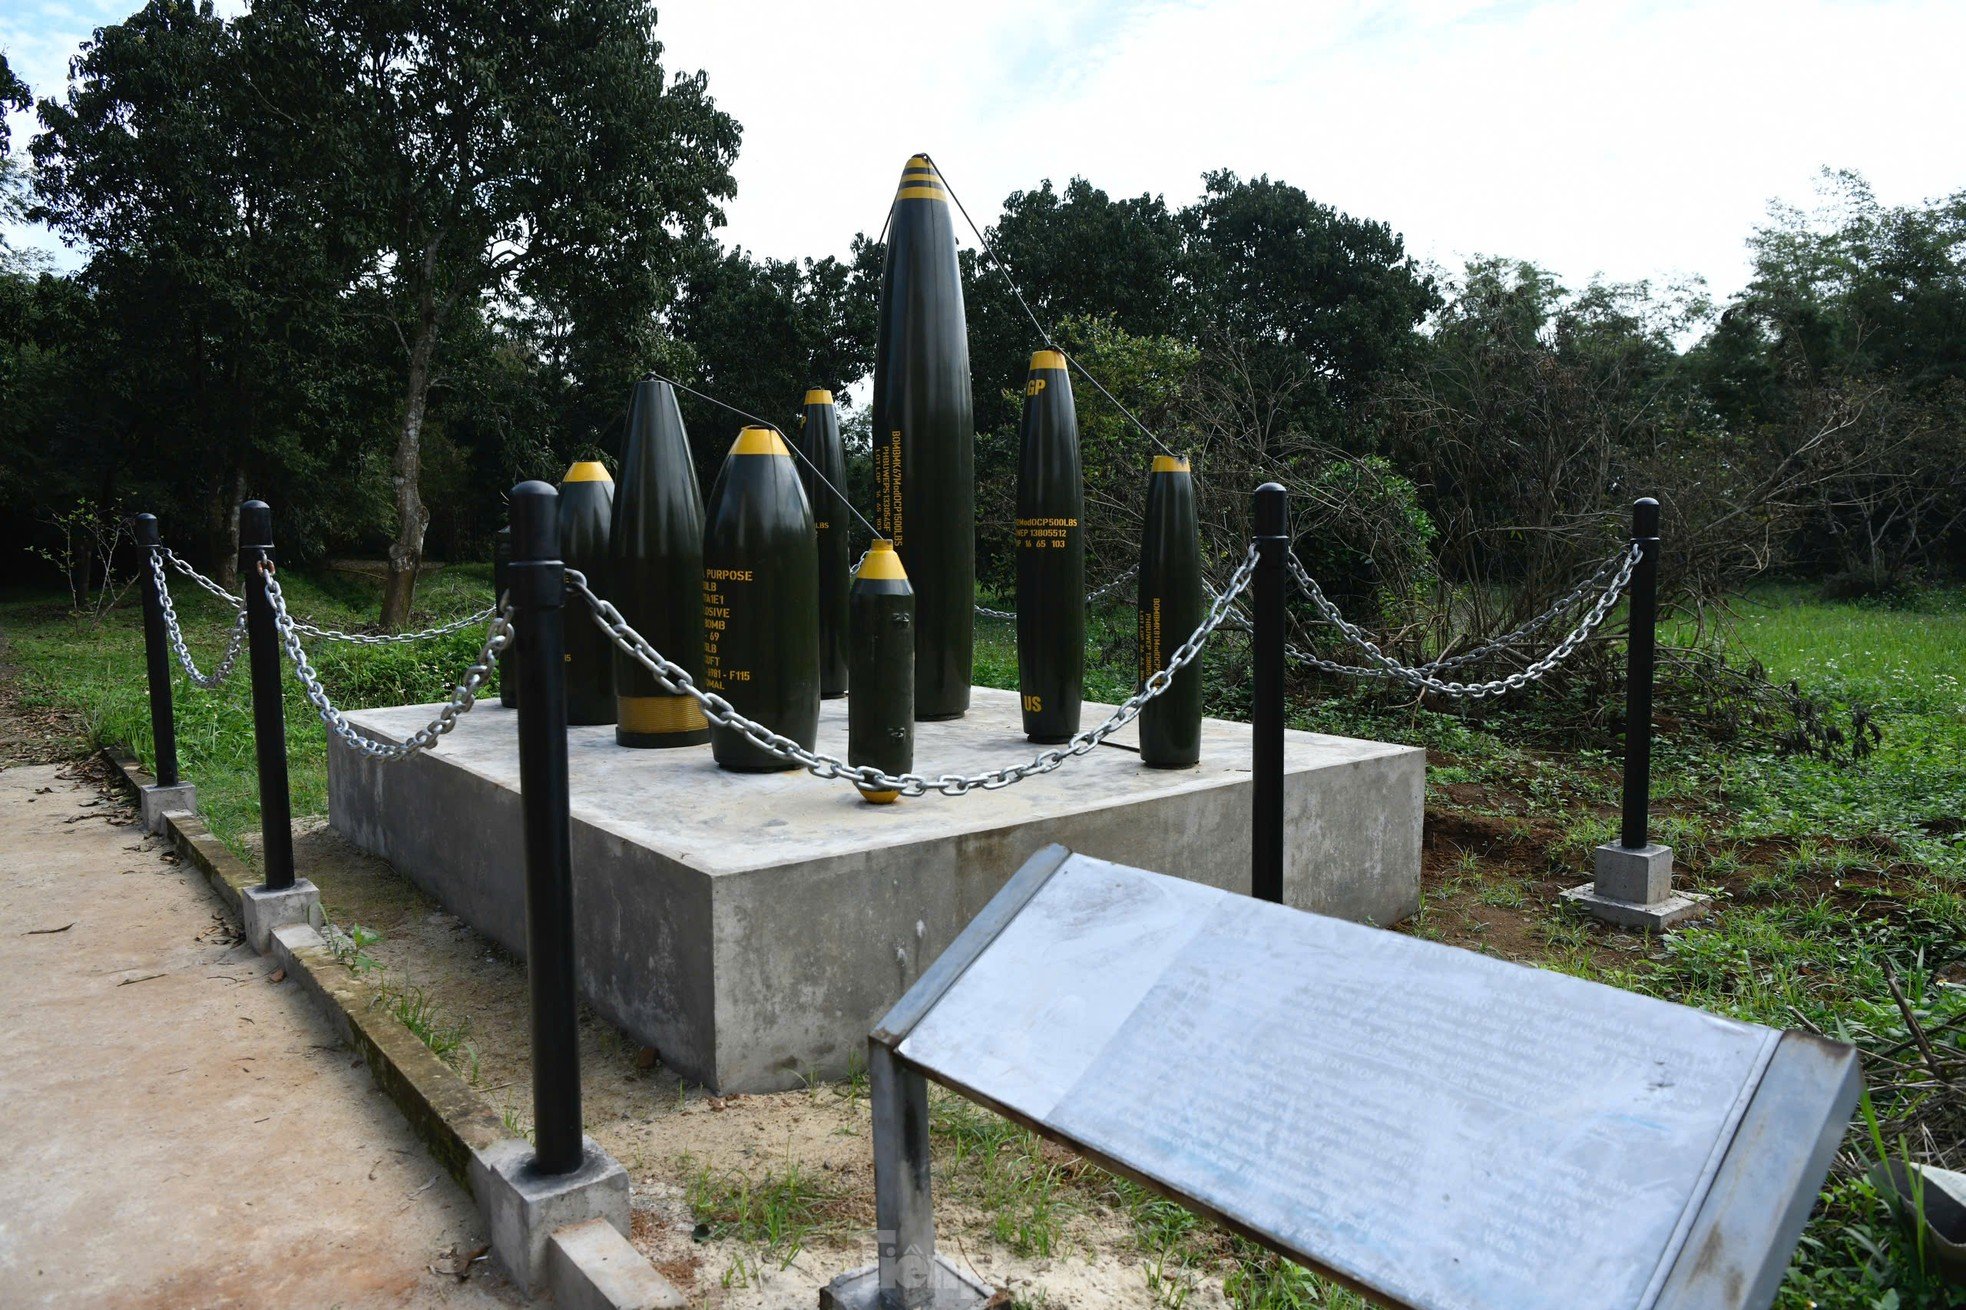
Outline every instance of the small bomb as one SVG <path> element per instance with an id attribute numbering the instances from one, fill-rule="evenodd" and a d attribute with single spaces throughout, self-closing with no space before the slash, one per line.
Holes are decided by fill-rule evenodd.
<path id="1" fill-rule="evenodd" d="M 873 766 L 892 776 L 913 769 L 914 717 L 915 599 L 907 575 L 890 541 L 875 540 L 860 565 L 849 594 L 850 655 L 852 688 L 848 701 L 849 764 Z M 892 803 L 899 792 L 861 788 L 863 797 L 874 804 Z"/>

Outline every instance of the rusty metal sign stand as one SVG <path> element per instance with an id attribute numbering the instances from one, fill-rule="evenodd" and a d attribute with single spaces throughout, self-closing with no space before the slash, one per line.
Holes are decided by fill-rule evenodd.
<path id="1" fill-rule="evenodd" d="M 1051 848 L 1030 859 L 874 1029 L 869 1044 L 880 1259 L 834 1280 L 820 1295 L 823 1310 L 975 1310 L 991 1290 L 935 1250 L 927 1082 L 931 1079 L 1388 1306 L 1431 1310 L 1766 1310 L 1775 1293 L 1862 1086 L 1851 1048 Z"/>

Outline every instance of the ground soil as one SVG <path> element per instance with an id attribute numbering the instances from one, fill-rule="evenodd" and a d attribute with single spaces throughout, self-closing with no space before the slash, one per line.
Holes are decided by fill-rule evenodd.
<path id="1" fill-rule="evenodd" d="M 307 997 L 249 949 L 201 877 L 140 831 L 125 800 L 89 762 L 22 764 L 21 758 L 72 753 L 72 738 L 0 715 L 0 969 L 0 1106 L 0 1152 L 8 1161 L 7 1201 L 0 1208 L 0 1305 L 127 1308 L 501 1306 L 519 1301 L 486 1264 L 465 1263 L 485 1242 L 475 1205 L 434 1163 Z M 434 1271 L 465 1264 L 468 1280 Z"/>

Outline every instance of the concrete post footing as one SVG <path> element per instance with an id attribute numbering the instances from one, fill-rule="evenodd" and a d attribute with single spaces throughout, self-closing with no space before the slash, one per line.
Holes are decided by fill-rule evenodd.
<path id="1" fill-rule="evenodd" d="M 1697 894 L 1672 892 L 1672 848 L 1655 843 L 1639 848 L 1628 848 L 1616 843 L 1604 843 L 1594 851 L 1594 882 L 1563 892 L 1564 897 L 1601 920 L 1623 927 L 1658 932 L 1706 912 L 1708 897 Z"/>
<path id="2" fill-rule="evenodd" d="M 921 1310 L 980 1310 L 992 1302 L 993 1290 L 937 1252 L 934 1258 L 934 1284 L 932 1300 L 922 1303 Z M 878 1264 L 872 1264 L 842 1274 L 820 1289 L 819 1310 L 884 1310 L 880 1297 Z"/>
<path id="3" fill-rule="evenodd" d="M 170 813 L 190 813 L 196 811 L 196 792 L 194 784 L 181 782 L 168 787 L 156 784 L 144 785 L 138 788 L 140 819 L 146 831 L 154 835 L 162 835 L 166 832 L 164 816 Z"/>
<path id="4" fill-rule="evenodd" d="M 297 879 L 292 887 L 276 890 L 260 885 L 240 888 L 240 908 L 246 940 L 262 955 L 270 953 L 274 929 L 305 923 L 318 928 L 325 923 L 318 889 L 307 879 Z"/>
<path id="5" fill-rule="evenodd" d="M 689 1300 L 651 1265 L 609 1221 L 597 1218 L 562 1227 L 550 1234 L 547 1256 L 547 1279 L 556 1310 L 686 1310 Z"/>
<path id="6" fill-rule="evenodd" d="M 590 1139 L 584 1139 L 585 1154 L 581 1167 L 569 1174 L 543 1175 L 533 1172 L 534 1148 L 524 1140 L 504 1139 L 475 1153 L 469 1167 L 472 1190 L 488 1222 L 494 1257 L 519 1286 L 538 1292 L 547 1282 L 549 1241 L 558 1230 L 594 1219 L 604 1220 L 625 1238 L 630 1226 L 630 1183 L 626 1171 Z"/>

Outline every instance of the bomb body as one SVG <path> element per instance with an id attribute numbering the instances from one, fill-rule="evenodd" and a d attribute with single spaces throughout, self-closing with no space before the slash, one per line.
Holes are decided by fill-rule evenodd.
<path id="1" fill-rule="evenodd" d="M 1138 586 L 1138 628 L 1139 674 L 1142 685 L 1163 668 L 1200 623 L 1204 613 L 1197 508 L 1192 478 L 1186 459 L 1163 455 L 1154 458 L 1148 486 Z M 1191 662 L 1176 673 L 1167 689 L 1144 706 L 1138 719 L 1141 763 L 1154 767 L 1185 767 L 1199 762 L 1201 686 L 1199 662 Z"/>
<path id="2" fill-rule="evenodd" d="M 562 558 L 568 568 L 579 570 L 602 595 L 608 590 L 606 578 L 614 484 L 604 465 L 596 461 L 578 461 L 570 467 L 559 487 L 559 527 Z M 596 626 L 585 604 L 577 602 L 562 608 L 567 720 L 570 727 L 609 724 L 616 722 L 612 641 Z"/>
<path id="3" fill-rule="evenodd" d="M 834 698 L 847 694 L 850 685 L 848 651 L 848 595 L 851 567 L 849 532 L 850 512 L 842 494 L 845 484 L 845 462 L 837 413 L 830 390 L 807 390 L 796 440 L 801 454 L 800 474 L 814 518 L 817 543 L 821 698 Z"/>
<path id="4" fill-rule="evenodd" d="M 974 480 L 973 400 L 960 270 L 946 188 L 926 157 L 917 154 L 904 169 L 889 223 L 881 297 L 872 408 L 878 532 L 893 542 L 917 595 L 915 715 L 920 719 L 958 718 L 969 707 L 974 621 Z"/>
<path id="5" fill-rule="evenodd" d="M 780 436 L 770 428 L 746 427 L 733 444 L 714 485 L 705 521 L 702 584 L 704 686 L 728 700 L 742 714 L 810 750 L 815 746 L 820 701 L 816 532 L 793 458 Z M 736 729 L 712 725 L 710 742 L 718 765 L 738 772 L 778 771 L 798 767 L 793 761 L 761 748 Z"/>
<path id="6" fill-rule="evenodd" d="M 1026 382 L 1021 422 L 1014 549 L 1016 564 L 1016 621 L 1020 696 L 1024 732 L 1032 742 L 1058 744 L 1079 731 L 1083 686 L 1085 619 L 1083 492 L 1075 407 L 1064 355 L 1044 349 L 1033 354 Z"/>
<path id="7" fill-rule="evenodd" d="M 613 507 L 608 556 L 608 594 L 627 622 L 664 656 L 685 668 L 700 683 L 703 668 L 702 585 L 703 505 L 687 438 L 673 388 L 666 381 L 639 381 L 632 392 Z M 691 746 L 708 741 L 708 725 L 698 704 L 687 695 L 665 691 L 640 662 L 618 651 L 613 654 L 617 716 L 616 741 L 623 746 L 654 748 Z"/>
<path id="8" fill-rule="evenodd" d="M 849 596 L 850 647 L 852 690 L 848 699 L 849 738 L 848 763 L 871 766 L 893 776 L 908 772 L 913 768 L 914 718 L 915 597 L 898 555 L 886 540 L 873 542 L 855 577 Z M 862 795 L 872 803 L 892 803 L 900 794 L 894 790 L 862 788 Z"/>

